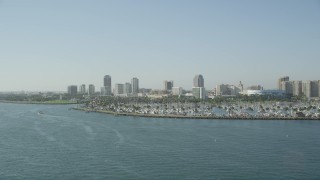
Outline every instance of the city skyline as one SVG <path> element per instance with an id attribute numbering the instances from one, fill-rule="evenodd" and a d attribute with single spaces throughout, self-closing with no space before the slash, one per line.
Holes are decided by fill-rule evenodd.
<path id="1" fill-rule="evenodd" d="M 304 81 L 320 79 L 318 71 L 320 52 L 320 25 L 318 21 L 320 17 L 320 1 L 314 1 L 241 1 L 160 1 L 156 2 L 140 1 L 79 1 L 58 1 L 0 1 L 0 21 L 2 25 L 0 29 L 0 59 L 1 63 L 0 76 L 0 91 L 65 91 L 70 84 L 80 85 L 85 84 L 87 89 L 89 84 L 93 84 L 98 90 L 102 87 L 101 77 L 107 74 L 112 75 L 112 84 L 128 82 L 133 77 L 139 77 L 139 88 L 163 89 L 163 80 L 174 80 L 174 86 L 192 89 L 194 75 L 201 74 L 205 79 L 205 89 L 210 90 L 219 84 L 237 84 L 241 80 L 246 87 L 253 85 L 260 85 L 267 89 L 277 89 L 279 77 L 288 76 L 292 79 Z"/>
<path id="2" fill-rule="evenodd" d="M 173 81 L 164 80 L 164 86 L 162 90 L 157 89 L 153 89 L 139 88 L 139 80 L 136 76 L 131 79 L 131 83 L 128 82 L 124 83 L 115 83 L 114 88 L 111 89 L 111 75 L 104 75 L 103 87 L 101 87 L 101 92 L 96 92 L 95 96 L 96 95 L 107 96 L 120 96 L 124 97 L 145 96 L 162 97 L 162 95 L 167 95 L 171 94 L 180 96 L 181 95 L 189 96 L 191 95 L 199 99 L 205 99 L 210 96 L 211 99 L 215 96 L 227 96 L 248 95 L 263 95 L 284 96 L 291 97 L 295 96 L 297 97 L 316 98 L 320 98 L 320 80 L 304 81 L 290 80 L 289 76 L 280 77 L 277 82 L 278 86 L 278 89 L 264 89 L 264 87 L 260 85 L 254 85 L 245 87 L 240 80 L 239 85 L 225 84 L 219 84 L 213 89 L 208 91 L 204 87 L 204 77 L 200 74 L 196 74 L 193 79 L 193 86 L 191 91 L 188 89 L 184 89 L 181 87 L 173 86 Z M 82 95 L 86 94 L 90 95 L 94 95 L 91 90 L 86 91 L 86 84 L 79 85 L 80 92 L 77 92 L 77 85 L 72 85 L 68 86 L 67 93 L 72 96 L 79 94 Z M 91 89 L 95 89 L 94 85 L 90 84 L 89 89 L 92 85 Z"/>

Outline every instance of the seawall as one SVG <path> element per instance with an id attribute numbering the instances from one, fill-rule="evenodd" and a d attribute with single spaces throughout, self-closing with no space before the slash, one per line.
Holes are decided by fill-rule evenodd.
<path id="1" fill-rule="evenodd" d="M 116 116 L 134 116 L 139 117 L 158 118 L 173 118 L 178 119 L 176 118 L 183 119 L 203 119 L 222 120 L 320 120 L 320 118 L 299 117 L 235 117 L 229 117 L 209 116 L 191 116 L 175 115 L 171 114 L 167 115 L 151 114 L 128 113 L 121 113 L 110 111 L 100 110 L 96 110 L 84 108 L 73 108 L 71 109 L 89 112 L 95 112 L 99 113 L 110 114 Z"/>

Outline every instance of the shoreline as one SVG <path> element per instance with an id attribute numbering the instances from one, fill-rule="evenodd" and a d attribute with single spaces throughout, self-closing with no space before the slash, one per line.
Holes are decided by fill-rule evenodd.
<path id="1" fill-rule="evenodd" d="M 222 117 L 202 116 L 193 116 L 173 115 L 166 115 L 152 114 L 148 114 L 128 113 L 119 113 L 111 111 L 100 110 L 96 110 L 84 108 L 75 108 L 74 106 L 73 110 L 77 110 L 81 111 L 108 114 L 116 116 L 126 116 L 152 118 L 162 118 L 181 119 L 198 119 L 217 120 L 304 120 L 319 121 L 320 119 L 320 118 L 297 117 Z"/>
<path id="2" fill-rule="evenodd" d="M 67 105 L 78 104 L 76 103 L 59 103 L 49 102 L 45 102 L 29 101 L 12 101 L 0 100 L 0 103 L 15 104 L 30 104 L 45 105 Z"/>

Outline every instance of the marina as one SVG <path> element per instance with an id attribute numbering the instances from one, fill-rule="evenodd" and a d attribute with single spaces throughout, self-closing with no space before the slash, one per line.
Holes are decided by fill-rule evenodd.
<path id="1" fill-rule="evenodd" d="M 248 103 L 214 105 L 209 103 L 169 103 L 165 104 L 157 103 L 113 103 L 103 106 L 97 105 L 96 101 L 91 101 L 88 106 L 76 107 L 73 109 L 79 110 L 90 111 L 110 114 L 128 116 L 152 117 L 159 118 L 185 118 L 208 119 L 254 119 L 252 120 L 264 119 L 299 120 L 320 120 L 320 105 L 316 102 L 312 103 L 308 102 L 303 103 L 281 102 Z"/>

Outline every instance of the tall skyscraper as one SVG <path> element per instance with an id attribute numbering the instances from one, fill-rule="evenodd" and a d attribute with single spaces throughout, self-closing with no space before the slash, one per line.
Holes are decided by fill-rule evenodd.
<path id="1" fill-rule="evenodd" d="M 287 95 L 292 96 L 294 93 L 294 82 L 292 81 L 282 81 L 281 84 L 281 90 L 284 90 L 286 94 Z"/>
<path id="2" fill-rule="evenodd" d="M 139 79 L 135 77 L 134 78 L 133 77 L 131 81 L 132 89 L 132 94 L 138 94 L 139 92 Z"/>
<path id="3" fill-rule="evenodd" d="M 196 75 L 193 80 L 193 87 L 204 87 L 204 79 L 202 75 L 200 74 L 198 75 Z"/>
<path id="4" fill-rule="evenodd" d="M 167 91 L 171 91 L 173 86 L 173 81 L 164 81 L 164 90 Z"/>
<path id="5" fill-rule="evenodd" d="M 289 77 L 287 76 L 285 76 L 278 79 L 278 90 L 285 90 L 281 88 L 284 86 L 282 86 L 282 82 L 289 81 Z"/>
<path id="6" fill-rule="evenodd" d="M 111 96 L 111 87 L 112 89 L 111 84 L 111 76 L 109 75 L 105 75 L 104 78 L 104 82 L 103 80 L 104 85 L 105 86 L 101 88 L 101 95 L 107 96 Z"/>
<path id="7" fill-rule="evenodd" d="M 238 87 L 239 88 L 242 93 L 244 89 L 244 86 L 240 80 Z"/>
<path id="8" fill-rule="evenodd" d="M 92 83 L 91 85 L 90 83 L 88 93 L 89 95 L 93 95 L 95 92 L 95 87 Z"/>
<path id="9" fill-rule="evenodd" d="M 124 89 L 124 93 L 127 94 L 131 94 L 132 92 L 132 87 L 131 83 L 127 82 L 126 82 L 124 86 L 125 86 Z"/>
<path id="10" fill-rule="evenodd" d="M 109 75 L 105 75 L 104 78 L 104 86 L 108 86 L 111 87 L 111 76 Z"/>
<path id="11" fill-rule="evenodd" d="M 293 86 L 293 95 L 296 96 L 302 96 L 302 81 L 294 81 L 293 84 L 294 88 Z"/>
<path id="12" fill-rule="evenodd" d="M 75 85 L 72 85 L 68 86 L 68 94 L 71 96 L 76 96 L 77 94 L 77 86 Z"/>
<path id="13" fill-rule="evenodd" d="M 80 87 L 80 94 L 85 94 L 86 92 L 86 88 L 85 84 L 82 84 Z"/>

